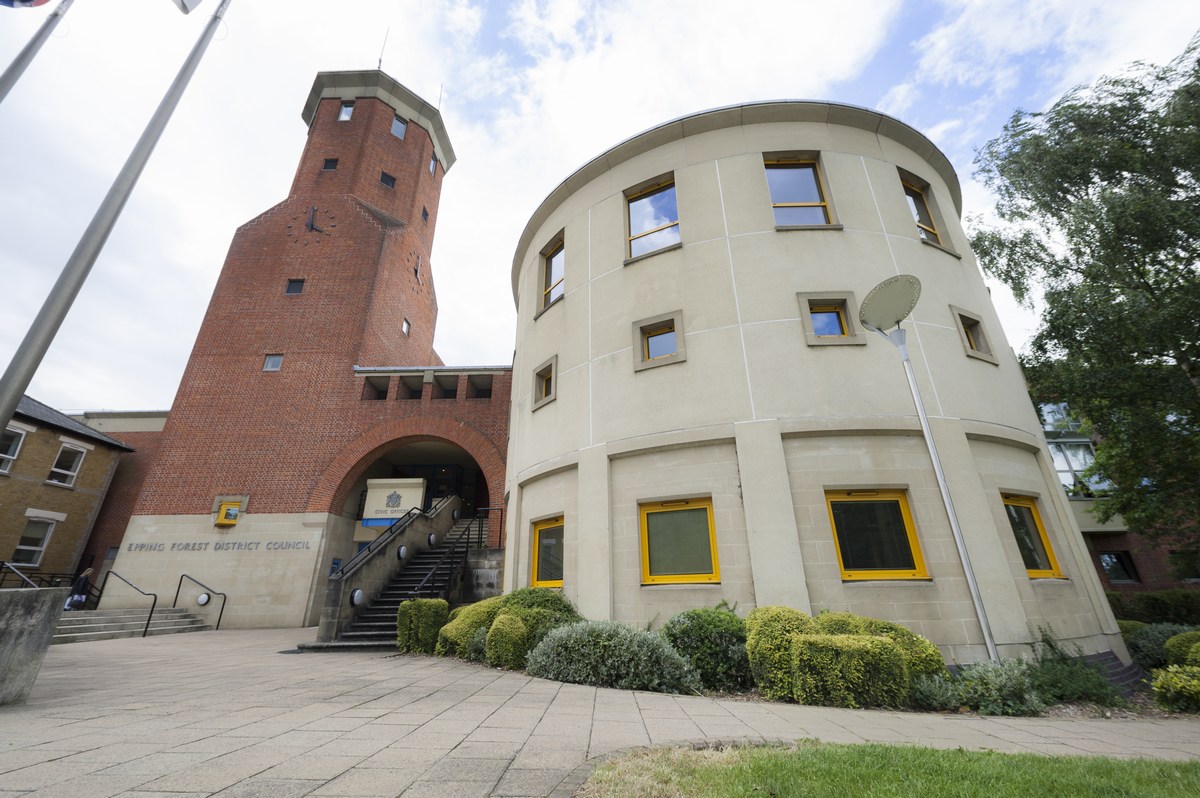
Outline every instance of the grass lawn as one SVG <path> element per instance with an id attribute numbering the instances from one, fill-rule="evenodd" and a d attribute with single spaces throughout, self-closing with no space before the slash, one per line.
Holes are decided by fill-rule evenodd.
<path id="1" fill-rule="evenodd" d="M 1109 759 L 1097 757 L 1052 757 L 1030 754 L 1008 754 L 873 744 L 843 745 L 813 742 L 790 748 L 739 748 L 720 750 L 660 749 L 637 753 L 599 766 L 577 796 L 591 798 L 797 798 L 801 796 L 899 796 L 903 798 L 1041 796 L 1095 798 L 1127 796 L 1200 797 L 1200 763 Z"/>

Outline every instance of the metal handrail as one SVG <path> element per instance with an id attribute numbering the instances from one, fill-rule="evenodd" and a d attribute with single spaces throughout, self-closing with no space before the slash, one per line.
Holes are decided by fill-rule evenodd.
<path id="1" fill-rule="evenodd" d="M 504 507 L 483 507 L 476 509 L 476 513 L 486 513 L 481 518 L 478 514 L 472 522 L 478 521 L 478 536 L 475 542 L 477 548 L 486 548 L 487 539 L 486 541 L 487 534 L 486 527 L 490 525 L 491 518 L 490 513 L 494 511 L 498 514 L 501 534 L 499 540 L 502 549 L 504 541 L 503 534 L 503 529 Z"/>
<path id="2" fill-rule="evenodd" d="M 421 582 L 409 591 L 409 596 L 418 596 L 427 583 L 434 577 L 443 563 L 455 550 L 464 537 L 468 535 L 470 530 L 469 523 L 453 541 L 448 541 L 446 550 L 421 581 Z M 465 568 L 466 557 L 469 550 L 469 540 L 468 546 L 463 548 L 462 561 L 461 565 Z M 448 599 L 451 585 L 447 582 L 446 597 Z"/>
<path id="3" fill-rule="evenodd" d="M 39 586 L 31 580 L 17 568 L 6 561 L 0 561 L 0 575 L 2 575 L 3 569 L 7 568 L 15 574 L 26 583 L 33 588 L 39 588 Z"/>
<path id="4" fill-rule="evenodd" d="M 222 597 L 222 605 L 214 631 L 218 631 L 227 599 L 227 595 L 206 585 L 187 574 L 181 574 L 176 593 L 172 604 L 172 608 L 176 608 L 184 577 L 214 594 Z"/>
<path id="5" fill-rule="evenodd" d="M 109 570 L 106 574 L 100 590 L 100 597 L 102 598 L 110 576 L 115 576 L 140 593 L 147 596 L 151 596 L 153 600 L 146 624 L 144 628 L 142 637 L 147 636 L 149 627 L 157 604 L 157 594 L 144 591 L 114 571 Z"/>

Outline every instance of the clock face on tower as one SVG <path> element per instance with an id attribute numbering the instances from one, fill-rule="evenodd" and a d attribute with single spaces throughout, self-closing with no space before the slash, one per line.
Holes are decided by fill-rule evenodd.
<path id="1" fill-rule="evenodd" d="M 336 215 L 329 209 L 313 205 L 301 212 L 294 214 L 287 223 L 287 237 L 293 242 L 299 244 L 319 243 L 324 237 L 333 235 L 336 224 Z"/>

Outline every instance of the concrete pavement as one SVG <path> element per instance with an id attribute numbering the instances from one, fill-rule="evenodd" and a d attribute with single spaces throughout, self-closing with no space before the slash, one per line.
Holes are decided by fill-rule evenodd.
<path id="1" fill-rule="evenodd" d="M 1184 759 L 1200 759 L 1200 719 L 1082 720 L 967 717 L 837 709 L 632 692 L 555 683 L 447 659 L 374 652 L 295 653 L 295 644 L 311 639 L 311 629 L 208 632 L 52 646 L 26 706 L 0 708 L 0 796 L 39 796 L 159 798 L 338 796 L 422 798 L 492 796 L 571 796 L 598 757 L 632 747 L 701 741 L 760 742 L 816 738 L 831 742 L 881 742 L 1002 751 Z"/>

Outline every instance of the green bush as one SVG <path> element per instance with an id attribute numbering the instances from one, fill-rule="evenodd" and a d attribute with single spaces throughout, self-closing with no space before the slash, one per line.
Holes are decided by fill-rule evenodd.
<path id="1" fill-rule="evenodd" d="M 444 626 L 439 633 L 435 653 L 442 656 L 462 656 L 469 642 L 479 628 L 487 630 L 502 607 L 504 597 L 492 597 L 463 607 L 456 617 Z"/>
<path id="2" fill-rule="evenodd" d="M 1070 651 L 1052 635 L 1052 631 L 1039 627 L 1040 639 L 1034 646 L 1035 656 L 1031 671 L 1031 681 L 1040 698 L 1048 704 L 1071 702 L 1089 702 L 1109 706 L 1121 703 L 1121 699 L 1107 678 L 1101 666 L 1087 661 L 1077 645 Z"/>
<path id="3" fill-rule="evenodd" d="M 1127 643 L 1131 635 L 1139 629 L 1147 625 L 1146 622 L 1129 620 L 1118 620 L 1117 622 L 1121 635 Z"/>
<path id="4" fill-rule="evenodd" d="M 940 712 L 957 710 L 964 705 L 956 683 L 949 675 L 935 675 L 917 674 L 912 679 L 909 698 L 910 703 L 914 708 Z"/>
<path id="5" fill-rule="evenodd" d="M 450 611 L 448 620 L 455 620 L 467 605 L 459 605 Z"/>
<path id="6" fill-rule="evenodd" d="M 1171 665 L 1155 672 L 1151 685 L 1157 703 L 1165 709 L 1178 712 L 1200 712 L 1200 667 L 1181 665 Z"/>
<path id="7" fill-rule="evenodd" d="M 718 691 L 738 691 L 750 683 L 749 663 L 746 648 L 746 623 L 727 608 L 712 608 L 687 610 L 676 615 L 665 624 L 661 632 L 674 649 L 687 659 L 696 670 L 705 688 Z"/>
<path id="8" fill-rule="evenodd" d="M 1151 623 L 1139 629 L 1131 635 L 1127 643 L 1131 657 L 1140 666 L 1147 671 L 1165 666 L 1167 657 L 1165 647 L 1166 641 L 1178 634 L 1192 631 L 1193 627 L 1172 623 Z"/>
<path id="9" fill-rule="evenodd" d="M 541 587 L 526 587 L 514 591 L 503 596 L 503 607 L 508 608 L 523 608 L 547 610 L 561 615 L 573 617 L 577 620 L 582 620 L 575 608 L 563 594 L 561 590 Z"/>
<path id="10" fill-rule="evenodd" d="M 1186 664 L 1193 646 L 1200 642 L 1200 631 L 1192 631 L 1178 634 L 1168 639 L 1164 645 L 1167 665 L 1181 665 Z"/>
<path id="11" fill-rule="evenodd" d="M 564 682 L 627 689 L 674 693 L 700 691 L 701 681 L 692 666 L 659 635 L 608 621 L 585 621 L 553 629 L 528 655 L 526 671 L 529 675 Z"/>
<path id="12" fill-rule="evenodd" d="M 1142 621 L 1149 624 L 1170 623 L 1193 625 L 1200 625 L 1200 590 L 1192 589 L 1174 589 L 1170 590 L 1129 593 L 1108 591 L 1107 595 L 1114 614 L 1118 619 Z"/>
<path id="13" fill-rule="evenodd" d="M 477 663 L 486 663 L 486 643 L 489 627 L 478 627 L 473 633 L 461 655 L 466 661 Z"/>
<path id="14" fill-rule="evenodd" d="M 985 715 L 1036 715 L 1046 708 L 1033 686 L 1031 675 L 1032 667 L 1030 662 L 1022 659 L 1005 659 L 998 662 L 981 662 L 963 667 L 954 680 L 963 704 Z"/>
<path id="15" fill-rule="evenodd" d="M 449 610 L 448 603 L 442 599 L 414 599 L 401 602 L 397 614 L 397 647 L 401 653 L 420 653 L 431 654 L 435 650 L 439 632 L 448 620 Z"/>
<path id="16" fill-rule="evenodd" d="M 486 659 L 489 664 L 498 667 L 514 670 L 523 668 L 528 650 L 528 631 L 521 619 L 514 614 L 502 612 L 496 617 L 486 635 L 485 646 Z"/>
<path id="17" fill-rule="evenodd" d="M 1193 645 L 1189 651 L 1187 661 L 1183 664 L 1194 666 L 1200 666 L 1200 643 Z"/>
<path id="18" fill-rule="evenodd" d="M 746 619 L 747 641 L 746 645 L 751 675 L 755 685 L 763 697 L 772 700 L 788 700 L 792 698 L 792 634 L 812 634 L 816 629 L 812 618 L 798 610 L 781 606 L 765 606 L 751 611 Z"/>
<path id="19" fill-rule="evenodd" d="M 792 635 L 792 670 L 793 698 L 799 703 L 805 704 L 854 708 L 876 706 L 900 706 L 907 700 L 909 689 L 909 678 L 900 647 L 888 638 L 856 635 Z"/>
<path id="20" fill-rule="evenodd" d="M 820 614 L 812 619 L 823 634 L 849 634 L 879 636 L 889 638 L 901 649 L 909 675 L 944 675 L 946 671 L 945 663 L 937 647 L 929 640 L 894 622 L 842 612 Z"/>
<path id="21" fill-rule="evenodd" d="M 552 629 L 584 620 L 574 612 L 568 614 L 549 609 L 517 606 L 513 607 L 506 606 L 499 615 L 512 615 L 520 619 L 527 629 L 528 637 L 528 643 L 526 653 L 538 644 Z"/>

